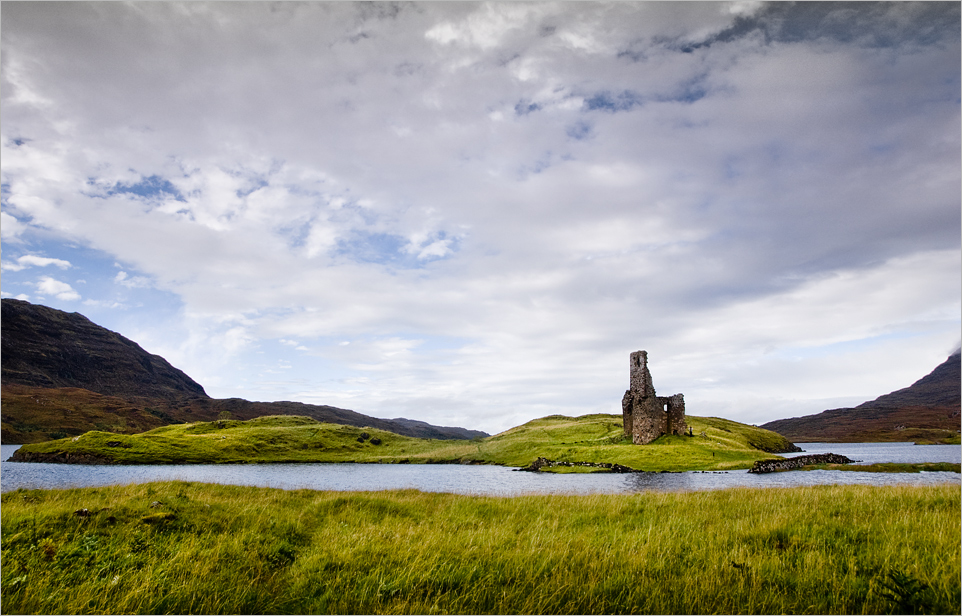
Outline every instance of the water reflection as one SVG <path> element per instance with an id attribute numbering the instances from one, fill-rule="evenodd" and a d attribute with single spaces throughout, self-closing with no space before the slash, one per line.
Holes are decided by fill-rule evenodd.
<path id="1" fill-rule="evenodd" d="M 813 471 L 752 475 L 745 471 L 713 472 L 611 474 L 570 474 L 530 473 L 496 466 L 334 464 L 202 465 L 98 466 L 11 463 L 6 461 L 18 446 L 3 446 L 0 455 L 0 486 L 4 492 L 17 489 L 87 487 L 174 480 L 294 489 L 358 491 L 414 488 L 422 491 L 490 495 L 624 493 L 723 489 L 733 487 L 784 487 L 826 484 L 858 484 L 881 485 L 904 483 L 924 485 L 948 482 L 961 484 L 958 473 L 889 474 L 846 471 Z M 799 444 L 808 453 L 833 452 L 869 462 L 909 461 L 918 462 L 959 461 L 961 448 L 954 446 L 920 446 L 887 443 L 883 444 Z"/>

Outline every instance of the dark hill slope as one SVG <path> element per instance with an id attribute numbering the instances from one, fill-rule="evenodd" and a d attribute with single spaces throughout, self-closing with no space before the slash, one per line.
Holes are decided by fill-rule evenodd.
<path id="1" fill-rule="evenodd" d="M 205 400 L 193 399 L 189 401 L 190 412 L 218 415 L 224 411 L 229 412 L 233 418 L 245 420 L 263 416 L 276 415 L 290 415 L 310 417 L 318 421 L 362 427 L 371 427 L 407 436 L 430 439 L 447 440 L 483 438 L 490 435 L 484 432 L 457 427 L 436 426 L 426 422 L 404 419 L 382 419 L 369 416 L 350 410 L 324 405 L 314 405 L 289 401 L 267 402 L 254 402 L 236 398 L 227 399 Z"/>
<path id="2" fill-rule="evenodd" d="M 97 325 L 79 313 L 70 313 L 14 299 L 2 299 L 2 370 L 0 374 L 3 384 L 45 388 L 81 388 L 107 396 L 179 399 L 198 396 L 207 397 L 203 387 L 159 356 L 148 353 L 131 340 Z"/>
<path id="3" fill-rule="evenodd" d="M 956 352 L 930 373 L 907 388 L 898 390 L 852 408 L 831 409 L 815 415 L 773 421 L 760 426 L 778 433 L 795 442 L 857 442 L 882 441 L 958 442 L 960 426 L 960 402 L 962 385 L 962 356 Z"/>
<path id="4" fill-rule="evenodd" d="M 441 427 L 414 420 L 385 420 L 326 405 L 312 405 L 293 402 L 254 402 L 238 399 L 211 399 L 202 387 L 158 355 L 149 354 L 129 339 L 95 324 L 85 317 L 18 300 L 2 299 L 2 443 L 7 444 L 29 443 L 81 434 L 90 430 L 135 433 L 174 423 L 216 420 L 226 411 L 232 418 L 245 420 L 268 415 L 302 415 L 324 422 L 376 428 L 407 436 L 435 439 L 469 439 L 487 436 L 484 432 L 455 427 Z"/>
<path id="5" fill-rule="evenodd" d="M 476 430 L 470 430 L 458 427 L 440 427 L 432 425 L 422 421 L 403 418 L 393 418 L 390 422 L 401 425 L 411 430 L 427 430 L 431 429 L 435 430 L 439 429 L 447 431 L 456 431 L 464 435 L 460 438 L 472 439 L 486 437 L 491 435 L 484 432 Z"/>

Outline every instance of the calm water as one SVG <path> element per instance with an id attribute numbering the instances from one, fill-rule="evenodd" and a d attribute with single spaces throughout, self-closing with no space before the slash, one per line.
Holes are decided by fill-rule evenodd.
<path id="1" fill-rule="evenodd" d="M 754 487 L 784 487 L 825 484 L 863 484 L 880 485 L 900 483 L 921 484 L 951 483 L 962 484 L 958 473 L 885 474 L 850 471 L 812 471 L 753 475 L 743 471 L 714 472 L 614 474 L 556 474 L 520 472 L 497 466 L 336 464 L 204 465 L 100 466 L 14 463 L 6 461 L 19 446 L 5 445 L 0 453 L 0 486 L 4 492 L 17 489 L 88 487 L 170 480 L 179 480 L 265 487 L 346 491 L 414 488 L 423 491 L 507 496 L 531 493 L 631 493 L 649 490 L 668 491 L 719 489 L 739 486 Z M 800 443 L 806 453 L 838 453 L 863 462 L 961 462 L 962 447 L 941 445 L 917 446 L 910 443 L 872 443 L 846 444 Z"/>
<path id="2" fill-rule="evenodd" d="M 833 453 L 844 455 L 863 464 L 890 462 L 906 463 L 943 462 L 962 463 L 962 446 L 954 445 L 933 445 L 918 446 L 908 443 L 796 443 L 804 452 L 781 454 L 784 458 L 810 454 Z"/>

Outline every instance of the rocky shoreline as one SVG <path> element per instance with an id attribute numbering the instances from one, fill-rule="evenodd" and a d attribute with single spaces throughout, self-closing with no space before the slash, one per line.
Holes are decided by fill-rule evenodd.
<path id="1" fill-rule="evenodd" d="M 117 465 L 122 463 L 108 457 L 94 454 L 82 453 L 54 452 L 55 453 L 25 452 L 19 449 L 9 458 L 9 462 L 40 463 L 71 464 L 104 465 Z"/>
<path id="2" fill-rule="evenodd" d="M 815 454 L 785 459 L 773 459 L 756 461 L 748 472 L 758 474 L 769 473 L 797 469 L 807 465 L 826 464 L 851 464 L 855 461 L 839 454 L 828 453 L 824 454 Z"/>
<path id="3" fill-rule="evenodd" d="M 593 472 L 622 473 L 636 473 L 645 471 L 638 471 L 629 467 L 613 463 L 574 462 L 558 461 L 553 461 L 540 456 L 536 460 L 526 467 L 515 469 L 519 471 L 538 472 L 543 468 L 550 467 L 574 467 L 597 468 L 598 470 Z"/>

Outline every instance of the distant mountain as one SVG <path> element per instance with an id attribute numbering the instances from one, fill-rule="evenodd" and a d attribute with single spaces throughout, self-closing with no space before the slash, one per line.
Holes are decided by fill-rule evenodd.
<path id="1" fill-rule="evenodd" d="M 468 439 L 489 436 L 483 432 L 455 427 L 443 427 L 408 419 L 384 420 L 337 407 L 289 402 L 255 402 L 239 399 L 211 399 L 200 385 L 158 355 L 151 355 L 129 339 L 93 323 L 86 317 L 19 300 L 3 299 L 0 332 L 2 339 L 0 378 L 2 385 L 2 444 L 34 442 L 76 435 L 91 430 L 134 433 L 173 423 L 214 420 L 224 415 L 243 420 L 266 415 L 305 415 L 324 422 L 376 428 L 408 436 L 436 439 Z"/>
<path id="2" fill-rule="evenodd" d="M 795 442 L 860 442 L 881 441 L 958 442 L 962 419 L 960 415 L 960 402 L 962 386 L 962 355 L 957 351 L 930 373 L 907 388 L 898 390 L 852 408 L 831 409 L 815 415 L 773 421 L 760 426 L 778 433 Z"/>
<path id="3" fill-rule="evenodd" d="M 483 438 L 491 435 L 484 432 L 457 427 L 441 427 L 442 430 L 451 431 L 451 433 L 462 434 L 461 438 L 468 440 L 478 438 Z M 425 422 L 421 421 L 402 418 L 395 418 L 390 421 L 407 427 L 411 429 L 417 430 L 440 429 L 436 426 L 433 426 Z"/>
<path id="4" fill-rule="evenodd" d="M 129 339 L 95 324 L 79 313 L 69 313 L 15 299 L 3 299 L 0 333 L 2 340 L 2 366 L 0 376 L 1 383 L 43 388 L 80 388 L 108 396 L 178 399 L 197 396 L 207 397 L 203 387 L 159 356 L 150 354 Z"/>

